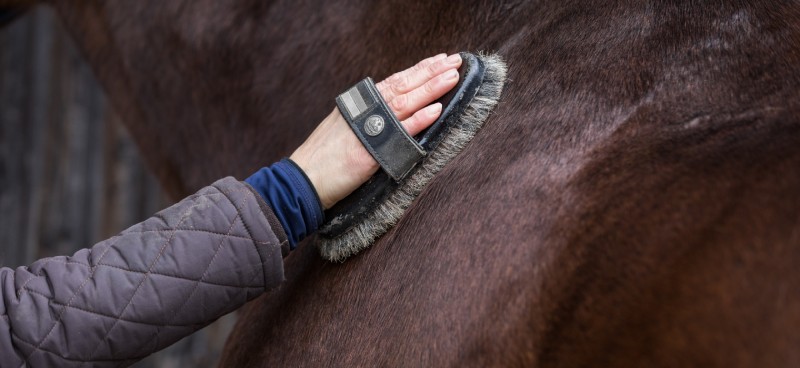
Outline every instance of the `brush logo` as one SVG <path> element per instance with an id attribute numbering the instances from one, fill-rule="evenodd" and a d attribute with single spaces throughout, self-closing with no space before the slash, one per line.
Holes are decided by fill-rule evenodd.
<path id="1" fill-rule="evenodd" d="M 377 115 L 373 115 L 368 117 L 364 125 L 364 132 L 370 136 L 376 136 L 382 132 L 384 128 L 384 119 Z"/>

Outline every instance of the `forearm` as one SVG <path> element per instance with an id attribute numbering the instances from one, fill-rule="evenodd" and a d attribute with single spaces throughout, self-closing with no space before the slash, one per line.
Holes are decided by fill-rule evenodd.
<path id="1" fill-rule="evenodd" d="M 286 237 L 272 212 L 249 186 L 228 177 L 114 237 L 68 257 L 57 257 L 40 260 L 28 267 L 0 270 L 3 294 L 0 303 L 0 361 L 5 365 L 13 361 L 24 362 L 29 366 L 77 366 L 86 360 L 100 366 L 117 366 L 136 361 L 201 328 L 221 316 L 235 309 L 283 280 L 282 255 L 289 251 Z"/>

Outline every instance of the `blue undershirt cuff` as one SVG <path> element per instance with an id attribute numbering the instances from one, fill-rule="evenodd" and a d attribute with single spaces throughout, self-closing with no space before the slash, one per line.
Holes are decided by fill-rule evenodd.
<path id="1" fill-rule="evenodd" d="M 315 232 L 322 224 L 324 220 L 324 215 L 320 201 L 314 187 L 303 171 L 290 159 L 286 158 L 270 166 L 262 168 L 249 177 L 245 181 L 259 193 L 270 206 L 286 232 L 292 250 L 299 241 Z"/>

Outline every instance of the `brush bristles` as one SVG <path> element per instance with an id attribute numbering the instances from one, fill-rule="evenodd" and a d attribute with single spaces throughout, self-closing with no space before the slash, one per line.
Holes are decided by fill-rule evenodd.
<path id="1" fill-rule="evenodd" d="M 428 155 L 408 178 L 382 203 L 373 208 L 365 220 L 335 238 L 330 239 L 318 237 L 317 241 L 322 257 L 333 262 L 340 262 L 370 246 L 376 239 L 385 233 L 398 222 L 413 201 L 436 174 L 469 143 L 497 104 L 505 83 L 507 70 L 505 62 L 496 54 L 489 55 L 478 54 L 485 66 L 483 81 L 475 96 L 436 148 Z"/>

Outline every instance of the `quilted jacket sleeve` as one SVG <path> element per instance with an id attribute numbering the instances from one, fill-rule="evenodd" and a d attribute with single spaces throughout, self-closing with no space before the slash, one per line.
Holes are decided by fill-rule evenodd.
<path id="1" fill-rule="evenodd" d="M 192 333 L 283 281 L 283 256 L 289 250 L 286 237 L 274 214 L 249 186 L 232 178 L 225 178 L 118 235 L 67 257 L 55 257 L 40 260 L 27 267 L 0 269 L 0 367 L 109 367 L 126 366 Z"/>

